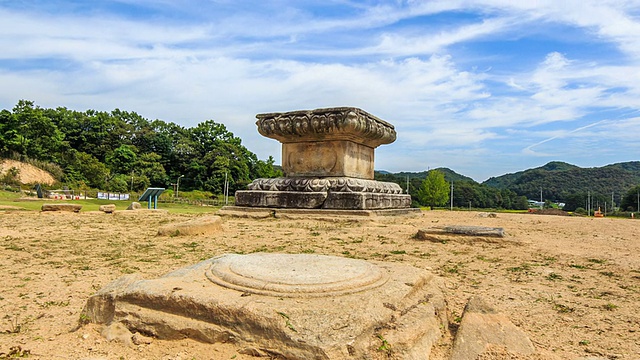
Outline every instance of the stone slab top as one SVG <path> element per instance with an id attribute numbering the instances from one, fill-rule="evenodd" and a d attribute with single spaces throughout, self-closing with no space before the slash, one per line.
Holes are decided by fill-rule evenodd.
<path id="1" fill-rule="evenodd" d="M 311 110 L 302 110 L 287 112 L 265 113 L 256 115 L 258 131 L 263 136 L 275 139 L 283 143 L 314 141 L 343 140 L 350 141 L 374 148 L 380 145 L 393 143 L 396 138 L 396 133 L 393 125 L 361 109 L 353 107 L 337 107 Z"/>
<path id="2" fill-rule="evenodd" d="M 206 273 L 207 278 L 218 285 L 247 293 L 281 297 L 323 297 L 348 294 L 362 291 L 378 287 L 384 284 L 389 278 L 377 266 L 362 260 L 353 259 L 322 255 L 304 254 L 288 254 L 254 253 L 249 255 L 231 254 L 224 255 L 215 259 Z"/>

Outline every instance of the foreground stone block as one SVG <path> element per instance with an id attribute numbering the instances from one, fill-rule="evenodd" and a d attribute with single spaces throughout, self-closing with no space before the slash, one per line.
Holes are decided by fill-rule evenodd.
<path id="1" fill-rule="evenodd" d="M 59 204 L 43 204 L 41 208 L 41 211 L 63 211 L 78 212 L 82 209 L 82 205 L 74 204 L 61 203 Z"/>
<path id="2" fill-rule="evenodd" d="M 378 263 L 328 256 L 305 254 L 270 254 L 257 253 L 247 255 L 227 254 L 172 272 L 156 280 L 143 280 L 134 275 L 127 275 L 106 286 L 88 300 L 84 313 L 95 322 L 108 324 L 120 321 L 130 330 L 166 339 L 180 339 L 187 337 L 207 342 L 232 342 L 243 348 L 242 353 L 291 359 L 340 359 L 355 358 L 429 359 L 432 346 L 437 342 L 446 326 L 446 315 L 444 298 L 440 290 L 441 280 L 426 271 L 405 265 Z"/>
<path id="3" fill-rule="evenodd" d="M 454 343 L 451 360 L 461 360 L 476 359 L 483 354 L 499 348 L 511 358 L 515 358 L 519 355 L 532 355 L 536 352 L 533 344 L 525 333 L 517 327 L 505 316 L 501 314 L 491 307 L 480 297 L 472 297 L 467 304 L 463 313 L 461 322 Z"/>
<path id="4" fill-rule="evenodd" d="M 218 216 L 206 216 L 202 217 L 196 218 L 186 222 L 175 224 L 169 224 L 161 226 L 158 230 L 157 236 L 182 236 L 197 235 L 212 234 L 222 230 L 222 219 Z"/>

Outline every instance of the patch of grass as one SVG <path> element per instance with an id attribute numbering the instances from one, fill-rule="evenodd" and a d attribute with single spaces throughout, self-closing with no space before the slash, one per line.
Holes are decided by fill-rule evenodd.
<path id="1" fill-rule="evenodd" d="M 566 305 L 557 303 L 554 302 L 553 307 L 553 309 L 559 313 L 571 313 L 575 311 L 575 308 L 570 307 Z"/>
<path id="2" fill-rule="evenodd" d="M 512 272 L 525 272 L 531 269 L 531 265 L 527 263 L 524 263 L 519 266 L 515 267 L 511 267 L 507 268 L 507 271 Z"/>
<path id="3" fill-rule="evenodd" d="M 279 315 L 285 319 L 285 326 L 291 330 L 295 332 L 298 332 L 290 322 L 290 318 L 286 313 L 282 312 L 277 312 Z"/>
<path id="4" fill-rule="evenodd" d="M 554 272 L 552 272 L 546 276 L 546 279 L 549 280 L 554 281 L 558 280 L 562 280 L 564 278 L 561 275 Z"/>
<path id="5" fill-rule="evenodd" d="M 315 250 L 310 248 L 308 249 L 304 249 L 300 252 L 307 254 L 310 254 L 315 253 Z"/>
<path id="6" fill-rule="evenodd" d="M 618 308 L 618 306 L 612 303 L 607 303 L 602 306 L 605 310 L 610 311 L 612 311 Z"/>
<path id="7" fill-rule="evenodd" d="M 391 350 L 391 346 L 387 340 L 380 334 L 375 335 L 379 338 L 382 343 L 381 344 L 378 348 L 379 351 L 389 352 Z"/>
<path id="8" fill-rule="evenodd" d="M 188 249 L 193 252 L 195 252 L 196 248 L 201 245 L 200 244 L 194 241 L 193 242 L 187 243 L 182 243 L 182 246 Z"/>
<path id="9" fill-rule="evenodd" d="M 482 255 L 478 255 L 477 257 L 476 255 L 476 259 L 487 262 L 492 263 L 497 263 L 501 261 L 503 259 L 497 258 L 488 258 Z"/>
<path id="10" fill-rule="evenodd" d="M 570 264 L 569 267 L 579 269 L 587 269 L 587 267 L 583 265 L 575 264 Z"/>
<path id="11" fill-rule="evenodd" d="M 616 274 L 611 271 L 601 271 L 600 274 L 608 277 L 619 277 Z"/>
<path id="12" fill-rule="evenodd" d="M 592 258 L 590 258 L 586 260 L 592 263 L 601 264 L 607 263 L 605 259 Z"/>
<path id="13" fill-rule="evenodd" d="M 389 252 L 392 254 L 397 255 L 406 254 L 406 251 L 404 250 L 393 250 Z"/>

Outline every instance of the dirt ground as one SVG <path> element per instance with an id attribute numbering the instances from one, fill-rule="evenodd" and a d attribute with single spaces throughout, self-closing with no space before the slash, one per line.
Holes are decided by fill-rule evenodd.
<path id="1" fill-rule="evenodd" d="M 278 252 L 323 254 L 403 263 L 430 270 L 444 278 L 452 333 L 470 295 L 481 295 L 527 333 L 537 348 L 556 355 L 559 359 L 640 359 L 640 221 L 627 219 L 570 217 L 499 213 L 494 219 L 475 212 L 426 211 L 415 217 L 394 217 L 343 220 L 323 219 L 268 219 L 224 218 L 224 230 L 214 236 L 155 236 L 160 225 L 186 221 L 196 216 L 145 211 L 119 211 L 111 215 L 100 213 L 47 213 L 0 209 L 0 271 L 3 275 L 0 294 L 0 353 L 42 359 L 255 359 L 241 353 L 231 344 L 205 344 L 189 340 L 169 341 L 154 339 L 149 344 L 131 345 L 108 341 L 100 335 L 101 325 L 81 325 L 81 311 L 88 297 L 102 287 L 125 274 L 136 272 L 151 279 L 175 269 L 224 253 Z M 458 238 L 443 242 L 418 241 L 413 237 L 419 229 L 454 224 L 503 227 L 508 235 L 503 239 L 488 241 L 471 238 Z M 444 359 L 451 346 L 451 336 L 445 336 L 434 352 Z"/>

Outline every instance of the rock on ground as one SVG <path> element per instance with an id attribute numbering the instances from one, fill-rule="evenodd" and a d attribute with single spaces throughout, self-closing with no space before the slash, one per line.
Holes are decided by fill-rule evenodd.
<path id="1" fill-rule="evenodd" d="M 200 217 L 186 222 L 180 223 L 163 225 L 158 230 L 157 236 L 182 236 L 197 235 L 212 234 L 222 230 L 222 219 L 218 216 L 206 216 L 204 217 Z"/>
<path id="2" fill-rule="evenodd" d="M 535 348 L 526 334 L 512 323 L 507 317 L 499 313 L 478 296 L 471 297 L 465 308 L 462 317 L 454 342 L 451 360 L 461 360 L 476 359 L 483 354 L 494 352 L 498 349 L 512 357 L 506 358 L 515 358 L 522 355 L 526 356 L 535 354 Z"/>
<path id="3" fill-rule="evenodd" d="M 61 203 L 59 204 L 43 204 L 41 208 L 41 211 L 61 211 L 78 212 L 82 209 L 82 205 L 74 204 Z"/>

